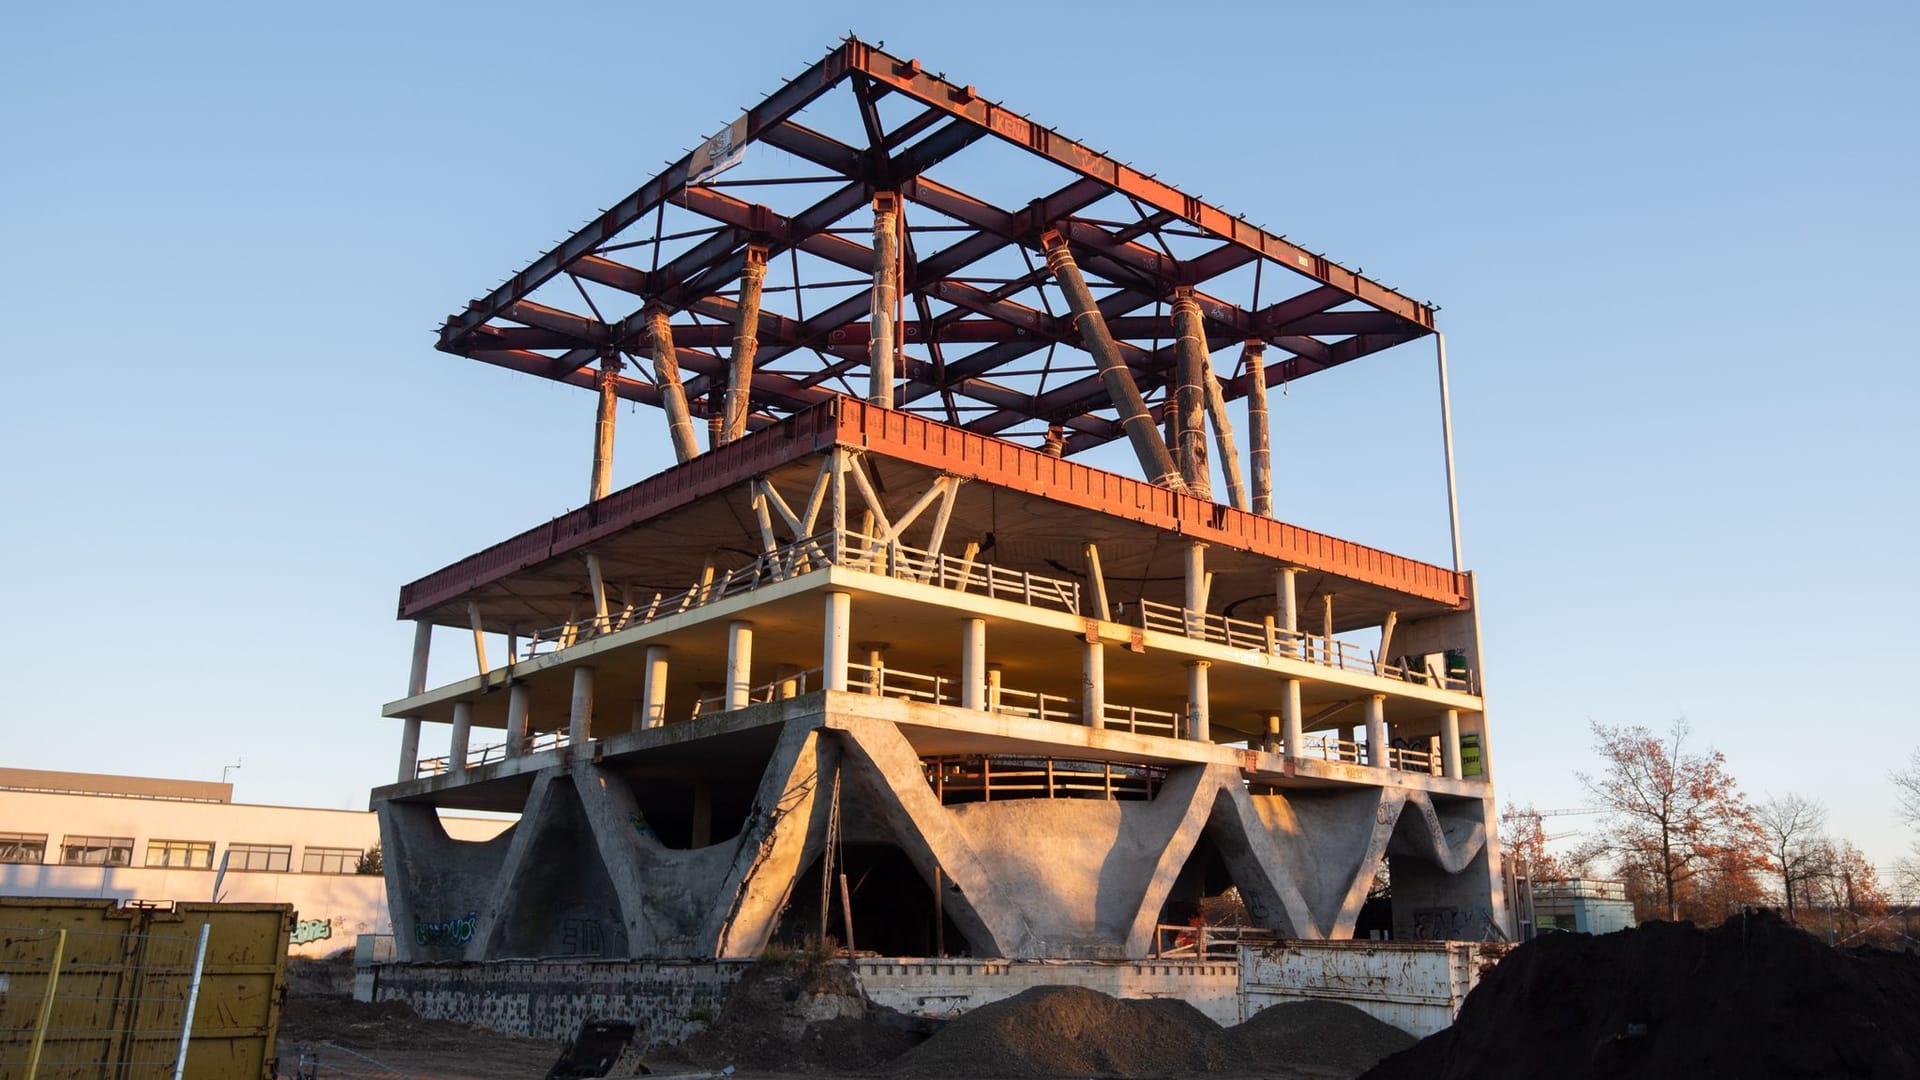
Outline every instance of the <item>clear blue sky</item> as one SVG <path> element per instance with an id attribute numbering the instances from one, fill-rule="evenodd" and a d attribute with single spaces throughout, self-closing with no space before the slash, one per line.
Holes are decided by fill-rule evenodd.
<path id="1" fill-rule="evenodd" d="M 398 732 L 377 707 L 403 690 L 410 630 L 392 619 L 398 585 L 582 501 L 592 409 L 591 395 L 435 353 L 432 331 L 444 315 L 492 285 L 854 31 L 1442 308 L 1450 339 L 1467 564 L 1480 572 L 1502 799 L 1578 807 L 1590 720 L 1658 725 L 1685 714 L 1752 793 L 1798 791 L 1827 801 L 1836 827 L 1884 864 L 1905 846 L 1884 773 L 1920 741 L 1909 682 L 1920 669 L 1915 552 L 1920 362 L 1912 337 L 1920 243 L 1920 21 L 1914 5 L 1001 5 L 557 5 L 31 5 L 11 12 L 0 38 L 0 300 L 5 312 L 0 646 L 14 667 L 1 709 L 10 765 L 214 778 L 237 758 L 240 799 L 355 807 L 392 774 Z M 1278 409 L 1332 464 L 1283 481 L 1282 517 L 1421 558 L 1447 561 L 1430 347 L 1417 343 L 1298 384 Z M 655 416 L 625 414 L 618 483 L 661 468 Z"/>

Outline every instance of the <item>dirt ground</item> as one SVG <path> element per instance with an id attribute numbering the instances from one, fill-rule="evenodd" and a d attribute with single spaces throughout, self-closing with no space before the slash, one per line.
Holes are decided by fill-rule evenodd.
<path id="1" fill-rule="evenodd" d="M 717 1077 L 729 1065 L 736 1080 L 971 1080 L 976 1077 L 1035 1078 L 1093 1076 L 1149 1080 L 1202 1074 L 1270 1080 L 1349 1080 L 1387 1055 L 1412 1043 L 1412 1038 L 1341 1004 L 1311 1003 L 1277 1006 L 1238 1027 L 1223 1029 L 1183 1001 L 1122 1001 L 1079 987 L 1039 987 L 938 1027 L 869 1004 L 843 965 L 759 965 L 737 985 L 713 1027 L 678 1046 L 623 1058 L 608 1076 Z M 407 1077 L 419 1080 L 542 1080 L 563 1052 L 562 1044 L 509 1036 L 460 1023 L 422 1019 L 401 1003 L 366 1004 L 351 1000 L 351 964 L 302 962 L 292 966 L 278 1044 L 280 1075 L 288 1080 Z"/>

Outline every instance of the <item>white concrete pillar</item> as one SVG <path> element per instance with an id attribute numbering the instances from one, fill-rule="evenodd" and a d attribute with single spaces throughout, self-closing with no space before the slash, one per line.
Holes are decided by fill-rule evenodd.
<path id="1" fill-rule="evenodd" d="M 400 748 L 397 780 L 403 782 L 415 779 L 418 771 L 419 747 L 421 728 L 421 721 L 417 718 L 408 718 L 403 721 L 402 739 Z"/>
<path id="2" fill-rule="evenodd" d="M 574 668 L 569 716 L 569 742 L 575 744 L 585 743 L 590 737 L 591 722 L 594 705 L 594 679 L 592 667 L 581 666 Z"/>
<path id="3" fill-rule="evenodd" d="M 985 619 L 964 619 L 960 683 L 960 706 L 967 709 L 982 710 L 986 709 L 986 626 Z"/>
<path id="4" fill-rule="evenodd" d="M 1211 662 L 1202 660 L 1188 661 L 1189 737 L 1195 741 L 1210 742 L 1210 720 L 1208 674 Z"/>
<path id="5" fill-rule="evenodd" d="M 725 709 L 736 710 L 748 706 L 751 686 L 751 664 L 753 633 L 753 623 L 742 620 L 733 620 L 728 623 L 728 644 L 725 679 Z"/>
<path id="6" fill-rule="evenodd" d="M 848 661 L 851 618 L 849 593 L 827 592 L 825 606 L 823 660 L 823 685 L 825 689 L 845 692 L 848 688 Z"/>
<path id="7" fill-rule="evenodd" d="M 430 651 L 432 624 L 428 619 L 415 620 L 415 630 L 407 692 L 409 697 L 424 694 L 427 684 L 429 655 Z"/>
<path id="8" fill-rule="evenodd" d="M 1083 643 L 1083 721 L 1087 727 L 1104 728 L 1104 644 L 1097 640 Z"/>
<path id="9" fill-rule="evenodd" d="M 1304 751 L 1304 737 L 1300 681 L 1296 679 L 1284 679 L 1282 683 L 1281 737 L 1284 743 L 1285 752 L 1289 757 L 1301 758 Z"/>
<path id="10" fill-rule="evenodd" d="M 1298 568 L 1282 567 L 1276 574 L 1276 589 L 1277 621 L 1280 628 L 1290 633 L 1283 640 L 1282 650 L 1284 654 L 1292 656 L 1300 655 L 1298 638 L 1294 637 L 1299 631 L 1299 616 L 1297 590 Z"/>
<path id="11" fill-rule="evenodd" d="M 1197 617 L 1204 614 L 1207 604 L 1207 577 L 1205 567 L 1205 553 L 1207 544 L 1195 541 L 1188 544 L 1185 555 L 1185 588 L 1184 607 L 1191 613 L 1186 620 L 1188 633 L 1192 635 L 1203 631 L 1205 621 Z"/>
<path id="12" fill-rule="evenodd" d="M 466 772 L 471 737 L 472 715 L 472 705 L 468 702 L 458 702 L 454 704 L 448 755 L 448 772 L 455 777 L 463 777 Z"/>
<path id="13" fill-rule="evenodd" d="M 800 695 L 800 679 L 801 669 L 795 664 L 782 664 L 777 666 L 776 673 L 778 681 L 775 696 L 776 700 L 788 700 Z"/>
<path id="14" fill-rule="evenodd" d="M 1367 761 L 1369 765 L 1382 768 L 1388 767 L 1388 732 L 1385 714 L 1385 694 L 1370 695 L 1366 705 Z"/>
<path id="15" fill-rule="evenodd" d="M 1277 712 L 1265 715 L 1266 731 L 1265 740 L 1262 749 L 1270 753 L 1276 753 L 1282 751 L 1284 738 L 1282 718 Z M 1288 752 L 1293 753 L 1289 747 Z"/>
<path id="16" fill-rule="evenodd" d="M 1459 714 L 1457 710 L 1447 709 L 1443 715 L 1441 738 L 1441 748 L 1443 763 L 1443 775 L 1451 779 L 1462 779 L 1462 768 L 1460 742 Z"/>
<path id="17" fill-rule="evenodd" d="M 988 663 L 986 671 L 986 707 L 988 711 L 999 712 L 1001 703 L 1000 694 L 1002 682 L 1003 666 L 996 663 Z"/>
<path id="18" fill-rule="evenodd" d="M 516 683 L 510 688 L 505 753 L 508 758 L 521 756 L 525 751 L 528 739 L 530 712 L 530 690 L 524 683 Z"/>
<path id="19" fill-rule="evenodd" d="M 644 663 L 642 704 L 640 725 L 643 730 L 662 727 L 666 722 L 667 697 L 669 670 L 669 648 L 661 645 L 649 645 L 646 650 Z"/>

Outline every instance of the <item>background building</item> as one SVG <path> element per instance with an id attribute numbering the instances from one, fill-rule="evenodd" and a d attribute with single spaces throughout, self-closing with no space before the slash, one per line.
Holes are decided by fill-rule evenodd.
<path id="1" fill-rule="evenodd" d="M 355 934 L 389 932 L 385 882 L 377 868 L 378 824 L 370 812 L 233 803 L 230 783 L 5 768 L 0 770 L 0 895 L 31 897 L 106 897 L 128 902 L 224 901 L 290 903 L 298 913 L 291 950 L 298 955 L 325 955 L 353 945 Z M 500 833 L 507 821 L 452 817 L 442 822 L 450 835 L 482 841 Z"/>

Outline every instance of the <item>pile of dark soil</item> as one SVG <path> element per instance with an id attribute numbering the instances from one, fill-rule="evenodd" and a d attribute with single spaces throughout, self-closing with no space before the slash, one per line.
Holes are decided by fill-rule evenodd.
<path id="1" fill-rule="evenodd" d="M 714 1025 L 676 1046 L 658 1048 L 647 1055 L 646 1064 L 656 1072 L 670 1071 L 678 1065 L 715 1070 L 730 1065 L 744 1070 L 817 1071 L 849 1072 L 868 1069 L 894 1059 L 914 1047 L 924 1038 L 929 1026 L 867 1002 L 849 968 L 836 962 L 804 960 L 790 964 L 764 963 L 753 966 L 731 991 Z"/>
<path id="2" fill-rule="evenodd" d="M 506 1035 L 467 1024 L 421 1018 L 403 1002 L 361 1003 L 348 997 L 289 992 L 284 1004 L 275 1051 L 289 1075 L 303 1054 L 315 1055 L 322 1067 L 320 1075 L 352 1075 L 377 1063 L 391 1071 L 422 1078 L 517 1078 L 543 1075 L 560 1054 L 559 1044 Z"/>
<path id="3" fill-rule="evenodd" d="M 1269 1006 L 1241 1024 L 1221 1031 L 1210 1049 L 1211 1063 L 1215 1072 L 1257 1074 L 1279 1067 L 1321 1069 L 1351 1077 L 1415 1043 L 1414 1037 L 1351 1006 L 1331 1001 L 1306 1001 Z"/>
<path id="4" fill-rule="evenodd" d="M 1189 1075 L 1208 1070 L 1210 1042 L 1222 1033 L 1218 1025 L 1186 1002 L 1163 1000 L 1120 1000 L 1082 987 L 1039 987 L 966 1013 L 886 1069 L 887 1075 L 906 1078 L 980 1077 L 1009 1078 L 1074 1076 L 1153 1077 Z"/>
<path id="5" fill-rule="evenodd" d="M 1544 936 L 1513 951 L 1470 994 L 1455 1025 L 1382 1062 L 1365 1080 L 1430 1080 L 1552 1077 L 1556 1080 L 1626 1077 L 1920 1077 L 1920 957 L 1871 949 L 1833 949 L 1769 912 L 1733 918 L 1712 931 L 1681 923 L 1656 923 L 1599 937 L 1559 934 Z"/>

